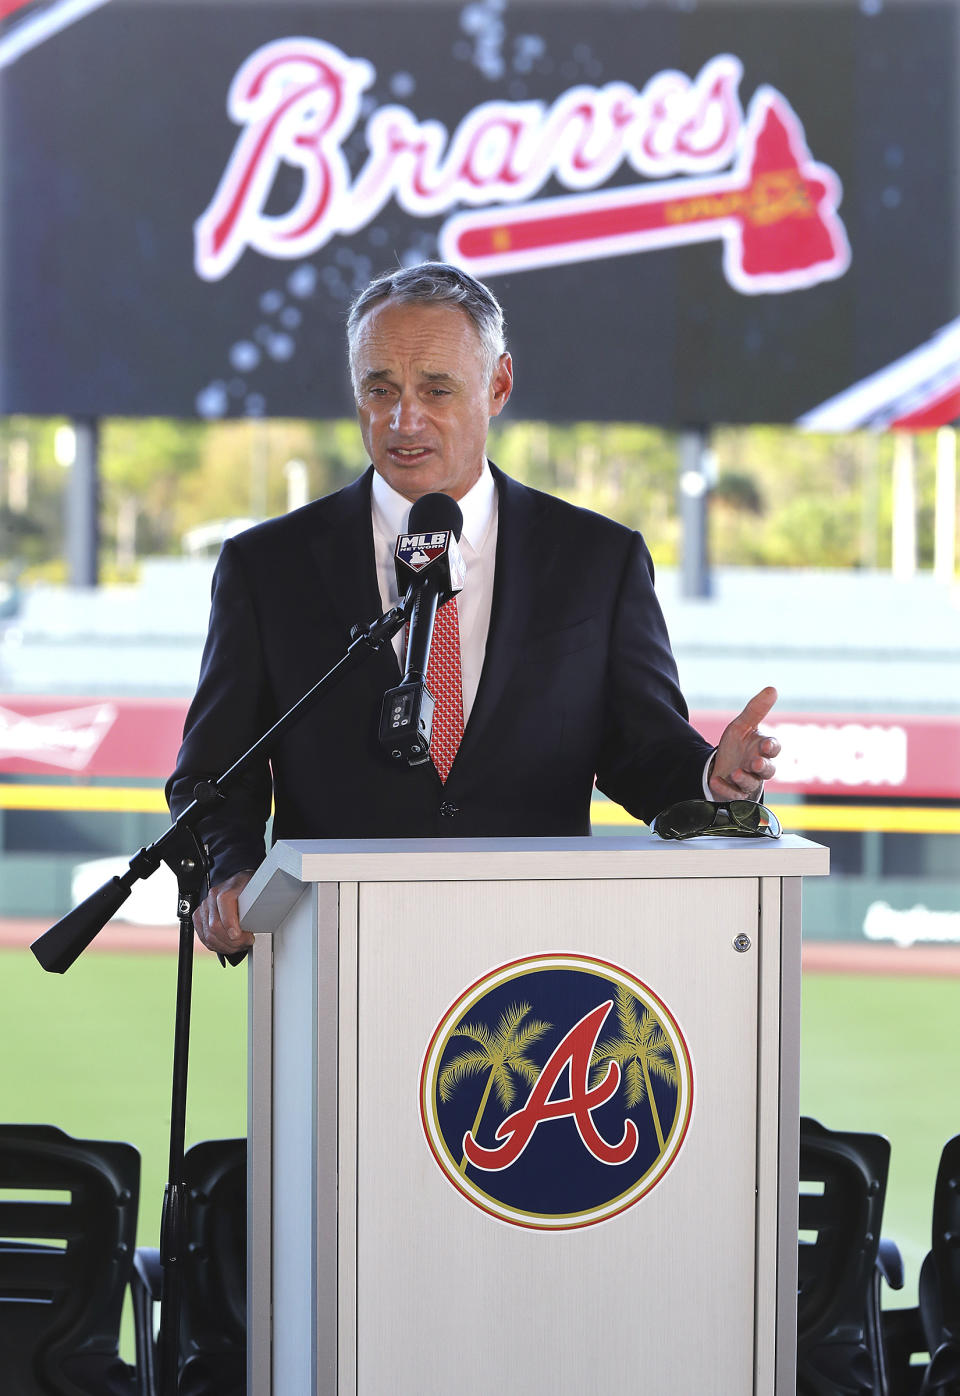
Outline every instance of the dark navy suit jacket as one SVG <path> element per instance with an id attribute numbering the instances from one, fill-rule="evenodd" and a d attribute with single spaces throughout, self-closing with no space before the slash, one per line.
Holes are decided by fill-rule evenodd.
<path id="1" fill-rule="evenodd" d="M 698 795 L 710 746 L 688 723 L 645 543 L 635 531 L 520 484 L 493 467 L 500 500 L 494 592 L 487 649 L 476 701 L 447 783 L 444 787 L 431 763 L 414 769 L 394 765 L 377 740 L 382 695 L 401 678 L 394 651 L 389 644 L 341 682 L 281 738 L 272 760 L 275 838 L 349 838 L 587 834 L 593 784 L 646 821 L 672 801 Z M 352 624 L 368 624 L 381 610 L 375 567 L 368 473 L 345 489 L 238 535 L 224 545 L 214 578 L 212 608 L 198 689 L 187 716 L 184 740 L 167 792 L 175 815 L 189 802 L 197 779 L 218 776 L 345 653 Z M 271 797 L 271 771 L 264 764 L 203 825 L 214 883 L 261 862 Z"/>

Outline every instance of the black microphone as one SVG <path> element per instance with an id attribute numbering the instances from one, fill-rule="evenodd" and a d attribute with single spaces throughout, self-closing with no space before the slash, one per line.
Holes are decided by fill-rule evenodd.
<path id="1" fill-rule="evenodd" d="M 408 533 L 398 539 L 395 555 L 398 590 L 402 596 L 412 584 L 417 587 L 407 649 L 404 682 L 425 678 L 431 643 L 436 610 L 463 587 L 465 569 L 457 545 L 462 531 L 462 513 L 456 501 L 444 493 L 433 493 L 422 497 L 413 503 L 408 520 Z"/>
<path id="2" fill-rule="evenodd" d="M 414 591 L 403 681 L 385 695 L 381 711 L 379 740 L 392 759 L 413 766 L 428 762 L 435 700 L 425 681 L 437 608 L 462 589 L 466 571 L 457 545 L 462 529 L 462 513 L 455 500 L 439 492 L 419 498 L 411 507 L 407 533 L 399 536 L 395 553 L 398 588 L 403 597 Z"/>

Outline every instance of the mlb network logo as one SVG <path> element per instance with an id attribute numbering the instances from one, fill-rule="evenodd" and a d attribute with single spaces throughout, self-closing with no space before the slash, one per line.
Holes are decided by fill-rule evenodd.
<path id="1" fill-rule="evenodd" d="M 469 1202 L 505 1222 L 540 1230 L 570 1230 L 617 1216 L 652 1191 L 676 1159 L 691 1123 L 694 1069 L 684 1035 L 667 1005 L 647 986 L 620 967 L 590 957 L 558 954 L 525 959 L 497 967 L 457 998 L 440 1021 L 425 1052 L 420 1084 L 421 1119 L 429 1147 L 448 1180 Z"/>
<path id="2" fill-rule="evenodd" d="M 415 572 L 422 570 L 447 550 L 450 535 L 448 531 L 436 531 L 438 532 L 407 535 L 402 535 L 398 540 L 396 551 L 396 559 Z"/>

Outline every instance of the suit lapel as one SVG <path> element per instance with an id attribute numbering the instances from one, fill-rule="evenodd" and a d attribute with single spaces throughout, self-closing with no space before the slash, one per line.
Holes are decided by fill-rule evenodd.
<path id="1" fill-rule="evenodd" d="M 485 656 L 476 698 L 460 748 L 466 760 L 482 737 L 522 654 L 523 643 L 528 631 L 535 599 L 535 583 L 550 545 L 535 528 L 536 495 L 491 464 L 498 491 L 498 536 L 491 616 Z"/>
<path id="2" fill-rule="evenodd" d="M 323 600 L 342 625 L 346 638 L 354 624 L 366 626 L 380 614 L 382 606 L 378 587 L 370 501 L 372 466 L 357 481 L 319 503 L 324 506 L 309 544 L 312 562 L 318 573 Z M 399 670 L 392 644 L 388 643 L 364 665 L 368 675 L 378 675 L 377 681 L 389 688 L 399 682 Z"/>

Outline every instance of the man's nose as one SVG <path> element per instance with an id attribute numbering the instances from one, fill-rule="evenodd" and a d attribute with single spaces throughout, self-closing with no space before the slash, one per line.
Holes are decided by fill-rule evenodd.
<path id="1" fill-rule="evenodd" d="M 403 392 L 396 401 L 390 424 L 394 430 L 408 435 L 418 430 L 423 420 L 422 406 L 415 392 Z"/>

